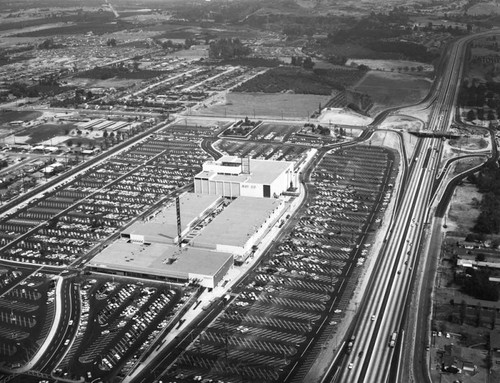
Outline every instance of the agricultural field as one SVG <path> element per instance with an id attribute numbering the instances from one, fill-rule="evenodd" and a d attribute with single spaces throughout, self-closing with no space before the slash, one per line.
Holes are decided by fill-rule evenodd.
<path id="1" fill-rule="evenodd" d="M 77 78 L 75 77 L 70 80 L 71 81 L 70 85 L 77 87 L 86 87 L 90 88 L 94 87 L 103 88 L 114 88 L 118 90 L 122 90 L 129 87 L 134 86 L 138 81 L 134 79 L 115 78 L 111 78 L 103 80 L 102 79 L 81 77 Z"/>
<path id="2" fill-rule="evenodd" d="M 497 48 L 499 36 L 498 35 L 491 37 L 485 37 L 476 39 L 472 45 L 471 43 L 471 55 L 467 67 L 465 78 L 471 82 L 474 78 L 478 81 L 495 82 L 500 82 L 500 74 L 496 62 L 498 62 L 499 56 L 498 48 Z"/>
<path id="3" fill-rule="evenodd" d="M 198 35 L 205 36 L 212 39 L 219 38 L 230 38 L 249 39 L 262 37 L 262 35 L 267 35 L 267 33 L 259 31 L 253 28 L 248 28 L 244 26 L 239 27 L 227 25 L 223 29 L 217 28 L 208 28 L 196 25 L 182 24 L 175 24 L 171 23 L 167 24 L 163 24 L 163 23 L 149 26 L 145 26 L 144 30 L 152 32 L 162 33 L 156 37 L 163 39 L 168 39 L 173 40 L 178 39 L 183 41 L 187 38 L 192 38 Z"/>
<path id="4" fill-rule="evenodd" d="M 476 16 L 489 16 L 494 14 L 498 14 L 500 13 L 500 9 L 498 6 L 497 2 L 492 1 L 490 2 L 481 2 L 477 4 L 472 5 L 466 12 L 467 15 Z"/>
<path id="5" fill-rule="evenodd" d="M 68 25 L 57 27 L 25 32 L 17 34 L 18 37 L 37 37 L 47 36 L 45 37 L 67 35 L 85 34 L 92 31 L 95 35 L 99 35 L 124 30 L 132 27 L 132 24 L 121 22 L 117 23 L 111 22 L 106 22 L 106 20 L 96 18 L 91 22 L 87 22 Z"/>
<path id="6" fill-rule="evenodd" d="M 343 57 L 347 57 L 359 59 L 397 59 L 398 57 L 397 53 L 381 52 L 376 52 L 372 50 L 357 44 L 353 43 L 347 43 L 343 44 L 334 44 L 327 46 L 329 47 L 321 50 L 325 56 L 334 56 L 339 58 Z"/>
<path id="7" fill-rule="evenodd" d="M 289 92 L 305 94 L 331 95 L 333 90 L 343 90 L 345 87 L 353 85 L 362 78 L 365 72 L 351 69 L 322 70 L 316 71 L 310 71 L 294 67 L 278 67 L 270 70 L 246 82 L 235 89 L 238 92 L 255 92 L 274 93 Z"/>
<path id="8" fill-rule="evenodd" d="M 329 101 L 330 97 L 323 95 L 302 95 L 286 93 L 276 94 L 254 93 L 231 93 L 227 94 L 225 104 L 213 105 L 205 109 L 200 109 L 199 113 L 204 115 L 225 116 L 247 116 L 250 118 L 263 116 L 283 118 L 298 118 L 305 119 L 318 109 L 319 104 L 324 105 Z"/>
<path id="9" fill-rule="evenodd" d="M 369 72 L 365 78 L 355 87 L 355 90 L 362 93 L 368 94 L 374 102 L 374 106 L 370 110 L 370 115 L 374 116 L 384 109 L 401 106 L 414 104 L 420 102 L 428 93 L 432 84 L 431 80 L 398 73 L 374 72 Z"/>
<path id="10" fill-rule="evenodd" d="M 112 78 L 127 79 L 137 79 L 141 80 L 155 78 L 165 73 L 161 71 L 143 70 L 131 71 L 125 68 L 101 67 L 97 67 L 90 70 L 82 72 L 77 73 L 74 77 L 80 77 L 94 79 L 99 79 L 104 80 Z"/>

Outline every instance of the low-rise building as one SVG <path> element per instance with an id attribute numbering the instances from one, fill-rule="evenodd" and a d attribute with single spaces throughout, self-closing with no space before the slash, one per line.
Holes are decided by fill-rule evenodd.
<path id="1" fill-rule="evenodd" d="M 294 171 L 294 163 L 286 161 L 257 160 L 246 158 L 240 158 L 233 156 L 224 156 L 216 161 L 209 161 L 203 164 L 203 170 L 194 177 L 195 193 L 220 195 L 233 198 L 241 196 L 265 198 L 277 197 L 290 188 L 296 187 L 298 182 L 297 175 Z"/>

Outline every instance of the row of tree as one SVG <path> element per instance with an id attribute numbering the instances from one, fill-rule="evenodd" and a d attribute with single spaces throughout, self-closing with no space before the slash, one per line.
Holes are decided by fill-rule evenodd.
<path id="1" fill-rule="evenodd" d="M 215 41 L 210 44 L 209 51 L 209 57 L 215 59 L 225 59 L 238 58 L 242 57 L 247 56 L 251 53 L 251 49 L 247 46 L 242 43 L 238 38 L 223 38 Z"/>
<path id="2" fill-rule="evenodd" d="M 466 294 L 472 296 L 477 299 L 492 301 L 498 301 L 499 297 L 499 292 L 496 283 L 494 283 L 489 280 L 490 272 L 486 270 L 480 270 L 468 269 L 467 273 L 459 280 L 462 285 L 462 291 Z"/>
<path id="3" fill-rule="evenodd" d="M 484 108 L 478 108 L 476 109 L 471 109 L 467 112 L 466 119 L 469 121 L 473 121 L 477 119 L 480 120 L 490 120 L 488 121 L 496 120 L 496 116 L 493 110 L 489 109 L 486 112 Z M 497 114 L 500 113 L 500 108 L 498 109 L 497 110 Z"/>
<path id="4" fill-rule="evenodd" d="M 496 168 L 496 164 L 488 164 L 479 172 L 477 176 L 473 175 L 469 177 L 469 180 L 477 185 L 478 189 L 483 195 L 480 205 L 480 213 L 476 221 L 473 231 L 477 233 L 490 234 L 498 234 L 500 230 L 500 168 Z"/>
<path id="5" fill-rule="evenodd" d="M 484 83 L 479 83 L 475 81 L 469 82 L 468 80 L 464 80 L 460 87 L 458 98 L 458 102 L 461 107 L 469 106 L 470 107 L 482 107 L 487 106 L 491 109 L 496 109 L 500 108 L 500 83 L 492 81 Z"/>

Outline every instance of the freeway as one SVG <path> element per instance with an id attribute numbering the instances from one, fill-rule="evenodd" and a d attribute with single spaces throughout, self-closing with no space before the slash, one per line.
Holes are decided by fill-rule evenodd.
<path id="1" fill-rule="evenodd" d="M 399 381 L 400 368 L 399 363 L 406 344 L 404 322 L 409 294 L 414 278 L 414 272 L 420 261 L 419 249 L 425 225 L 428 219 L 430 203 L 440 161 L 442 146 L 441 139 L 421 138 L 416 148 L 411 163 L 406 183 L 400 187 L 399 203 L 385 240 L 385 244 L 380 253 L 350 336 L 353 341 L 352 349 L 346 350 L 346 354 L 332 368 L 324 381 L 347 382 L 376 382 Z M 470 37 L 459 41 L 447 51 L 447 63 L 435 89 L 437 93 L 434 97 L 428 97 L 422 105 L 422 109 L 429 109 L 428 130 L 446 131 L 454 116 L 453 108 L 456 98 L 457 86 L 462 67 L 461 63 L 466 43 Z"/>

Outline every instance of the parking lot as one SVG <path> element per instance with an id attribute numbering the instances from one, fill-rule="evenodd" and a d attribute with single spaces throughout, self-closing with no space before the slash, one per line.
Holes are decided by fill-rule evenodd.
<path id="1" fill-rule="evenodd" d="M 256 270 L 247 277 L 245 285 L 233 292 L 235 298 L 225 310 L 186 350 L 177 360 L 174 367 L 161 378 L 165 381 L 173 382 L 198 380 L 232 382 L 272 382 L 286 374 L 299 358 L 298 352 L 311 340 L 322 318 L 327 318 L 326 323 L 330 334 L 334 333 L 349 300 L 341 299 L 335 308 L 328 313 L 342 283 L 349 278 L 348 270 L 360 266 L 368 255 L 370 243 L 363 240 L 365 234 L 376 227 L 378 214 L 382 212 L 384 200 L 392 193 L 388 181 L 392 172 L 392 153 L 384 149 L 365 146 L 357 146 L 329 152 L 316 167 L 311 176 L 310 196 L 303 210 L 298 213 L 297 223 L 269 252 Z"/>
<path id="2" fill-rule="evenodd" d="M 146 285 L 142 282 L 133 283 L 127 279 L 118 279 L 111 281 L 101 275 L 94 278 L 82 278 L 79 283 L 82 308 L 80 322 L 72 324 L 77 326 L 76 336 L 72 341 L 68 351 L 56 370 L 56 375 L 66 378 L 85 377 L 98 377 L 123 375 L 133 367 L 141 355 L 170 324 L 176 313 L 196 290 L 173 288 L 165 284 L 152 282 Z"/>
<path id="3" fill-rule="evenodd" d="M 220 151 L 232 155 L 242 157 L 250 157 L 256 159 L 278 160 L 293 161 L 298 159 L 306 152 L 307 148 L 298 146 L 268 143 L 262 142 L 252 142 L 224 139 L 216 142 L 215 147 Z"/>
<path id="4" fill-rule="evenodd" d="M 3 284 L 3 288 L 0 288 L 0 293 L 4 294 L 0 299 L 0 346 L 0 363 L 8 367 L 25 362 L 37 351 L 40 342 L 47 336 L 54 313 L 54 289 L 50 280 L 54 275 L 38 272 L 28 276 L 27 270 L 16 270 L 2 269 L 0 280 Z"/>
<path id="5" fill-rule="evenodd" d="M 193 175 L 201 169 L 201 164 L 209 157 L 200 147 L 201 138 L 195 134 L 202 132 L 210 134 L 212 127 L 194 127 L 186 135 L 181 137 L 179 129 L 174 126 L 172 130 L 166 129 L 159 132 L 82 174 L 64 186 L 8 216 L 0 220 L 0 245 L 4 246 L 2 256 L 10 260 L 52 265 L 68 265 L 77 260 L 96 245 L 124 225 L 145 212 L 179 188 L 191 183 Z M 14 241 L 23 235 L 22 240 Z"/>

